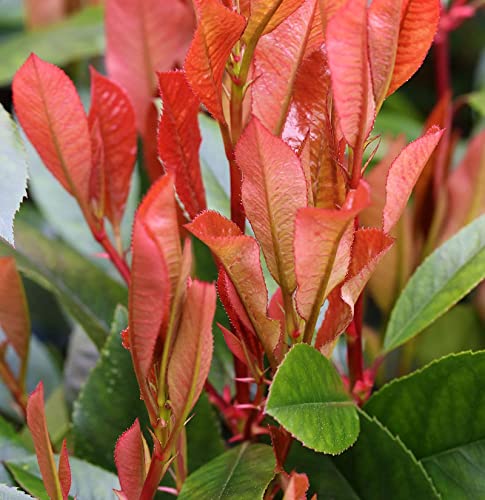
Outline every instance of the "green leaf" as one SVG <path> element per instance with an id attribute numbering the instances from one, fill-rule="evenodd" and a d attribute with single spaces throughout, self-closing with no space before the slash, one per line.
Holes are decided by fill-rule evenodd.
<path id="1" fill-rule="evenodd" d="M 188 477 L 184 484 L 179 496 L 179 500 L 204 500 L 209 499 L 230 500 L 251 500 L 262 499 L 268 485 L 274 476 L 275 459 L 271 447 L 259 444 L 253 445 L 245 443 L 219 456 L 202 467 Z"/>
<path id="2" fill-rule="evenodd" d="M 418 268 L 407 284 L 397 301 L 391 314 L 384 341 L 384 348 L 387 353 L 401 345 L 419 333 L 449 309 L 485 278 L 485 214 L 464 228 L 430 255 Z"/>
<path id="3" fill-rule="evenodd" d="M 26 154 L 15 123 L 0 103 L 0 236 L 12 244 L 14 243 L 13 230 L 13 223 L 15 215 L 23 199 L 26 195 L 27 180 L 28 176 L 26 158 Z"/>
<path id="4" fill-rule="evenodd" d="M 0 497 L 3 500 L 24 500 L 33 498 L 15 487 L 11 487 L 4 484 L 0 484 Z"/>
<path id="5" fill-rule="evenodd" d="M 73 457 L 69 457 L 71 469 L 72 480 L 70 496 L 76 497 L 81 500 L 113 500 L 115 497 L 112 489 L 120 489 L 120 485 L 117 476 L 107 471 L 88 463 Z M 34 455 L 28 458 L 9 462 L 9 466 L 13 465 L 22 468 L 24 472 L 29 473 L 41 479 L 37 459 Z"/>
<path id="6" fill-rule="evenodd" d="M 111 334 L 101 352 L 100 359 L 90 375 L 77 400 L 74 404 L 73 417 L 73 430 L 74 448 L 77 456 L 109 470 L 116 471 L 113 455 L 116 442 L 119 437 L 126 429 L 130 427 L 136 418 L 140 418 L 142 429 L 147 420 L 145 408 L 141 400 L 137 381 L 133 371 L 130 353 L 122 346 L 120 332 L 128 325 L 128 311 L 123 307 L 119 306 L 116 310 L 111 330 Z"/>
<path id="7" fill-rule="evenodd" d="M 356 407 L 344 388 L 341 378 L 330 361 L 315 349 L 305 344 L 298 344 L 291 349 L 279 367 L 272 382 L 265 411 L 277 420 L 281 425 L 306 446 L 320 452 L 335 454 L 341 453 L 355 442 L 359 433 L 359 420 Z"/>
<path id="8" fill-rule="evenodd" d="M 33 51 L 41 58 L 57 65 L 62 65 L 72 61 L 103 54 L 105 46 L 103 20 L 103 9 L 99 7 L 88 7 L 60 22 L 45 28 L 14 34 L 3 40 L 0 46 L 0 85 L 4 85 L 10 82 L 18 68 Z"/>
<path id="9" fill-rule="evenodd" d="M 109 277 L 100 269 L 66 245 L 58 240 L 48 238 L 32 227 L 18 219 L 16 226 L 16 250 L 0 238 L 0 256 L 12 255 L 16 258 L 17 266 L 23 274 L 54 294 L 70 315 L 79 322 L 89 336 L 100 349 L 109 335 L 109 323 L 117 304 L 125 304 L 127 295 L 126 289 L 120 284 Z"/>
<path id="10" fill-rule="evenodd" d="M 477 112 L 481 115 L 485 117 L 485 88 L 481 89 L 481 90 L 467 95 L 467 100 L 470 106 Z"/>
<path id="11" fill-rule="evenodd" d="M 398 435 L 406 445 L 423 464 L 434 480 L 436 486 L 444 498 L 479 498 L 485 495 L 484 483 L 476 481 L 475 475 L 485 468 L 485 458 L 483 452 L 483 442 L 485 438 L 485 394 L 483 390 L 483 380 L 485 380 L 485 351 L 475 353 L 465 353 L 449 356 L 433 363 L 409 376 L 398 379 L 388 384 L 370 398 L 364 408 L 369 413 L 376 416 L 391 432 Z M 478 496 L 466 496 L 469 488 L 482 488 Z M 461 496 L 455 496 L 450 493 L 461 487 Z M 445 477 L 449 468 L 453 466 L 453 477 Z M 461 476 L 467 479 L 457 484 L 453 479 Z"/>
<path id="12" fill-rule="evenodd" d="M 6 461 L 22 458 L 30 454 L 24 447 L 13 428 L 4 418 L 0 416 L 0 483 L 12 484 L 10 476 L 3 464 Z"/>
<path id="13" fill-rule="evenodd" d="M 16 482 L 26 491 L 32 495 L 36 498 L 40 500 L 50 500 L 48 495 L 46 491 L 42 480 L 38 477 L 27 471 L 24 467 L 17 465 L 13 463 L 6 463 L 6 467 L 12 475 Z"/>

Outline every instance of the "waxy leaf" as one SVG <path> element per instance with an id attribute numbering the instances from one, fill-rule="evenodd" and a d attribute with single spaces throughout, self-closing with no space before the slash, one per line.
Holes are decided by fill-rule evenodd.
<path id="1" fill-rule="evenodd" d="M 241 301 L 246 309 L 252 325 L 264 347 L 266 353 L 269 359 L 273 360 L 273 352 L 278 342 L 279 336 L 279 323 L 269 319 L 267 315 L 267 291 L 261 267 L 259 246 L 254 238 L 242 234 L 239 228 L 232 222 L 215 212 L 207 211 L 198 216 L 193 222 L 185 226 L 189 231 L 206 244 L 220 261 L 235 287 Z"/>
<path id="2" fill-rule="evenodd" d="M 216 291 L 214 285 L 197 281 L 193 281 L 188 288 L 180 325 L 173 351 L 171 355 L 167 374 L 170 404 L 178 424 L 182 426 L 200 395 L 209 372 L 213 350 L 212 323 L 214 318 L 216 303 Z"/>
<path id="3" fill-rule="evenodd" d="M 308 344 L 297 344 L 289 352 L 277 370 L 271 385 L 265 411 L 274 418 L 287 430 L 307 447 L 323 453 L 336 454 L 343 452 L 355 442 L 359 433 L 359 420 L 356 407 L 344 388 L 341 378 L 330 361 Z"/>
<path id="4" fill-rule="evenodd" d="M 274 136 L 261 124 L 257 118 L 253 118 L 246 128 L 237 145 L 235 155 L 243 176 L 242 199 L 247 217 L 262 248 L 269 270 L 274 278 L 287 293 L 292 293 L 296 287 L 294 264 L 294 242 L 295 220 L 298 209 L 307 206 L 307 189 L 305 177 L 299 159 L 289 146 L 279 138 Z"/>
<path id="5" fill-rule="evenodd" d="M 312 23 L 317 7 L 317 0 L 305 0 L 304 4 L 272 33 L 262 38 L 257 46 L 254 61 L 254 74 L 255 80 L 252 86 L 252 111 L 270 131 L 279 136 L 283 130 L 291 102 L 298 70 L 304 56 Z"/>
<path id="6" fill-rule="evenodd" d="M 116 444 L 115 451 L 115 460 L 120 481 L 121 489 L 127 499 L 140 497 L 148 468 L 150 459 L 145 441 L 143 437 L 138 419 L 137 419 L 130 428 L 123 433 L 119 438 Z"/>
<path id="7" fill-rule="evenodd" d="M 0 157 L 1 161 L 0 174 L 0 236 L 12 244 L 14 243 L 13 230 L 13 224 L 15 215 L 23 199 L 26 195 L 28 173 L 27 169 L 26 154 L 16 125 L 4 108 L 0 104 Z"/>
<path id="8" fill-rule="evenodd" d="M 77 199 L 82 207 L 87 211 L 89 200 L 89 185 L 91 170 L 91 145 L 87 119 L 80 99 L 72 82 L 62 70 L 32 54 L 16 74 L 12 85 L 15 110 L 20 123 L 30 141 L 37 150 L 45 165 L 63 186 L 68 191 Z"/>
<path id="9" fill-rule="evenodd" d="M 441 138 L 443 131 L 433 126 L 425 135 L 408 145 L 392 163 L 389 170 L 386 183 L 386 200 L 383 212 L 383 228 L 385 232 L 389 232 L 398 221 L 405 208 L 412 191 L 422 171 Z"/>
<path id="10" fill-rule="evenodd" d="M 397 51 L 392 78 L 387 95 L 390 95 L 409 79 L 417 70 L 421 65 L 431 45 L 437 30 L 440 12 L 440 6 L 441 2 L 438 0 L 404 0 Z"/>
<path id="11" fill-rule="evenodd" d="M 484 214 L 463 229 L 434 252 L 424 261 L 411 278 L 399 298 L 391 314 L 384 341 L 384 348 L 387 352 L 401 345 L 419 333 L 449 309 L 485 278 L 485 216 Z"/>
<path id="12" fill-rule="evenodd" d="M 295 267 L 298 286 L 296 298 L 299 313 L 303 318 L 308 319 L 315 309 L 319 310 L 325 297 L 340 280 L 336 281 L 332 277 L 334 262 L 338 256 L 337 250 L 348 226 L 359 212 L 368 205 L 369 201 L 368 189 L 365 184 L 360 184 L 358 189 L 349 193 L 346 203 L 342 209 L 338 210 L 323 209 L 310 207 L 298 210 L 295 237 Z M 346 270 L 338 269 L 338 276 L 345 277 Z M 345 250 L 343 254 L 349 254 Z"/>
<path id="13" fill-rule="evenodd" d="M 0 327 L 4 333 L 8 341 L 12 346 L 24 367 L 27 360 L 31 330 L 28 306 L 22 281 L 16 267 L 15 259 L 12 257 L 0 257 Z M 25 374 L 24 370 L 22 370 L 23 377 Z"/>
<path id="14" fill-rule="evenodd" d="M 158 149 L 160 158 L 166 171 L 172 173 L 175 180 L 175 186 L 179 197 L 190 217 L 193 218 L 206 208 L 205 192 L 199 162 L 199 151 L 201 139 L 198 123 L 199 100 L 194 95 L 187 82 L 183 72 L 172 72 L 170 73 L 159 73 L 159 87 L 163 105 L 163 109 L 158 131 Z"/>
<path id="15" fill-rule="evenodd" d="M 149 111 L 152 106 L 152 100 L 156 94 L 157 84 L 156 71 L 168 71 L 177 64 L 181 66 L 193 35 L 195 20 L 190 2 L 175 0 L 169 2 L 156 0 L 142 0 L 135 2 L 131 0 L 107 0 L 106 5 L 106 62 L 109 75 L 126 90 L 133 104 L 136 113 L 138 130 L 144 135 L 147 128 Z"/>
<path id="16" fill-rule="evenodd" d="M 194 92 L 217 121 L 224 122 L 224 116 L 222 106 L 222 81 L 226 63 L 234 45 L 240 37 L 245 26 L 245 21 L 243 17 L 225 7 L 217 0 L 201 0 L 197 2 L 199 9 L 199 23 L 185 61 L 184 65 L 186 76 Z"/>
<path id="17" fill-rule="evenodd" d="M 343 134 L 348 144 L 353 148 L 360 148 L 369 135 L 374 121 L 375 107 L 368 56 L 367 23 L 367 0 L 349 0 L 328 23 L 326 37 L 329 64 L 333 87 L 333 95 L 338 113 Z"/>
<path id="18" fill-rule="evenodd" d="M 204 500 L 208 499 L 233 500 L 249 500 L 262 499 L 268 485 L 274 476 L 275 461 L 272 448 L 266 445 L 245 443 L 224 453 L 203 466 L 187 478 L 179 495 L 179 500 Z"/>
<path id="19" fill-rule="evenodd" d="M 243 35 L 242 39 L 246 44 L 251 41 L 256 37 L 258 38 L 263 35 L 269 33 L 277 27 L 283 22 L 297 9 L 301 6 L 304 0 L 249 0 L 250 6 L 249 5 L 250 14 L 246 28 Z"/>
<path id="20" fill-rule="evenodd" d="M 130 189 L 130 185 L 136 157 L 136 144 L 137 138 L 135 124 L 135 115 L 133 107 L 126 93 L 115 83 L 97 72 L 91 67 L 91 106 L 88 118 L 88 122 L 92 136 L 95 126 L 99 134 L 101 151 L 101 164 L 92 166 L 99 168 L 102 174 L 101 193 L 100 192 L 102 210 L 118 232 Z"/>
<path id="21" fill-rule="evenodd" d="M 410 375 L 389 383 L 371 397 L 364 407 L 365 411 L 375 416 L 392 432 L 398 435 L 403 442 L 421 462 L 430 475 L 443 498 L 480 498 L 485 493 L 485 482 L 483 476 L 479 473 L 483 468 L 485 457 L 485 400 L 481 381 L 485 375 L 485 352 L 463 353 L 445 357 Z"/>
<path id="22" fill-rule="evenodd" d="M 27 405 L 27 424 L 32 435 L 35 449 L 43 481 L 47 492 L 51 498 L 62 498 L 66 499 L 68 496 L 63 494 L 57 471 L 46 422 L 44 407 L 44 394 L 42 381 L 30 396 Z"/>

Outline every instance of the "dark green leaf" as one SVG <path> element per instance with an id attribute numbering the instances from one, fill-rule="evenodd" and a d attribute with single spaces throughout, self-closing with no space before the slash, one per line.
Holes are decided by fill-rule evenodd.
<path id="1" fill-rule="evenodd" d="M 32 227 L 18 219 L 16 226 L 16 249 L 10 246 L 7 242 L 0 240 L 0 256 L 11 255 L 15 257 L 19 269 L 26 276 L 53 293 L 73 318 L 78 321 L 96 345 L 101 348 L 109 333 L 109 323 L 116 305 L 126 303 L 126 290 L 122 285 L 110 278 L 101 270 L 72 249 L 58 240 L 48 238 Z"/>
<path id="2" fill-rule="evenodd" d="M 130 427 L 136 418 L 140 418 L 142 425 L 147 422 L 146 411 L 140 397 L 137 381 L 133 371 L 130 353 L 122 346 L 120 332 L 127 326 L 128 314 L 125 308 L 119 306 L 116 310 L 111 334 L 101 352 L 101 356 L 74 405 L 73 416 L 73 435 L 75 451 L 78 457 L 110 470 L 116 471 L 113 455 L 116 441 L 125 430 Z"/>
<path id="3" fill-rule="evenodd" d="M 485 278 L 485 214 L 468 225 L 429 256 L 417 270 L 411 278 L 398 299 L 391 314 L 384 341 L 384 349 L 388 352 L 404 343 L 419 333 L 449 309 Z"/>
<path id="4" fill-rule="evenodd" d="M 268 485 L 274 476 L 275 459 L 271 447 L 259 444 L 253 446 L 246 443 L 219 456 L 199 469 L 188 477 L 179 495 L 179 500 L 205 500 L 209 499 L 228 500 L 251 500 L 262 499 Z"/>
<path id="5" fill-rule="evenodd" d="M 266 412 L 273 417 L 284 427 L 306 446 L 320 452 L 334 454 L 341 453 L 355 442 L 359 433 L 359 420 L 356 407 L 344 388 L 341 378 L 330 361 L 315 349 L 305 344 L 298 344 L 292 348 L 279 367 L 272 382 L 266 407 Z"/>
<path id="6" fill-rule="evenodd" d="M 47 27 L 36 30 L 14 34 L 3 40 L 0 46 L 0 85 L 4 85 L 11 81 L 15 72 L 30 54 L 34 52 L 43 59 L 57 65 L 62 65 L 75 60 L 99 55 L 104 52 L 103 10 L 99 7 L 89 7 L 63 21 Z"/>
<path id="7" fill-rule="evenodd" d="M 15 123 L 0 103 L 0 236 L 13 244 L 13 223 L 15 215 L 23 199 L 26 195 L 27 179 L 28 176 L 26 158 L 26 154 Z"/>
<path id="8" fill-rule="evenodd" d="M 466 498 L 467 491 L 481 488 L 485 485 L 475 479 L 475 475 L 485 468 L 485 458 L 483 452 L 483 442 L 485 438 L 485 393 L 482 388 L 485 378 L 485 351 L 477 353 L 465 353 L 449 356 L 433 363 L 421 370 L 386 385 L 369 400 L 364 408 L 369 413 L 376 416 L 391 432 L 398 435 L 406 445 L 423 464 L 433 478 L 437 488 L 445 498 Z M 461 496 L 454 496 L 458 486 L 452 478 L 446 476 L 446 471 L 450 471 L 452 466 L 454 477 L 466 478 L 461 483 Z M 478 498 L 485 495 L 485 489 L 481 489 L 481 494 L 472 498 Z"/>

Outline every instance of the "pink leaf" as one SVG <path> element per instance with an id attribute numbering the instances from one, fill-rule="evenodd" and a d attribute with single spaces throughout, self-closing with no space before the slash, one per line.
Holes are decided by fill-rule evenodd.
<path id="1" fill-rule="evenodd" d="M 185 61 L 185 68 L 186 76 L 193 90 L 209 111 L 218 121 L 223 122 L 224 118 L 222 106 L 222 81 L 227 60 L 235 43 L 240 37 L 245 26 L 245 21 L 243 17 L 221 5 L 218 0 L 199 0 L 199 22 L 196 32 Z"/>
<path id="2" fill-rule="evenodd" d="M 298 156 L 280 139 L 272 134 L 254 117 L 246 128 L 237 145 L 235 155 L 243 176 L 242 197 L 245 211 L 263 251 L 270 272 L 286 293 L 292 293 L 296 286 L 294 267 L 293 242 L 296 214 L 299 208 L 307 206 L 307 190 L 305 177 Z"/>
<path id="3" fill-rule="evenodd" d="M 192 92 L 186 80 L 183 72 L 172 72 L 170 73 L 159 73 L 159 83 L 163 106 L 163 110 L 158 132 L 158 143 L 159 155 L 166 170 L 174 175 L 176 189 L 180 199 L 191 218 L 193 218 L 206 207 L 205 193 L 201 175 L 199 160 L 199 150 L 201 139 L 198 123 L 199 102 Z"/>
<path id="4" fill-rule="evenodd" d="M 389 170 L 386 185 L 386 200 L 383 213 L 383 230 L 388 233 L 398 221 L 407 204 L 408 200 L 421 172 L 438 143 L 444 131 L 433 126 L 427 133 L 407 146 L 394 161 Z"/>
<path id="5" fill-rule="evenodd" d="M 67 448 L 66 439 L 64 439 L 62 445 L 60 456 L 59 455 L 58 473 L 62 494 L 63 500 L 67 500 L 71 486 L 71 470 L 70 466 L 68 453 Z"/>

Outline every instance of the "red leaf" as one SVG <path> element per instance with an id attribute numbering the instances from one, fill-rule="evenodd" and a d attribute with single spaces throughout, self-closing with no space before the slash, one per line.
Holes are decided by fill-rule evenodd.
<path id="1" fill-rule="evenodd" d="M 267 291 L 261 267 L 259 247 L 255 239 L 242 234 L 239 228 L 232 222 L 215 212 L 207 211 L 198 216 L 193 222 L 185 226 L 188 230 L 208 246 L 220 261 L 235 287 L 251 321 L 252 325 L 260 340 L 270 361 L 274 360 L 273 352 L 278 343 L 279 333 L 279 327 L 278 322 L 271 320 L 267 317 Z"/>
<path id="2" fill-rule="evenodd" d="M 212 323 L 214 318 L 216 303 L 216 290 L 213 284 L 205 283 L 194 280 L 188 288 L 180 325 L 169 364 L 167 377 L 169 390 L 169 398 L 172 410 L 179 425 L 183 425 L 189 414 L 199 397 L 209 373 L 213 350 Z"/>
<path id="3" fill-rule="evenodd" d="M 183 72 L 173 72 L 169 73 L 159 73 L 160 92 L 163 103 L 163 110 L 158 132 L 158 143 L 159 155 L 167 172 L 173 172 L 175 184 L 178 195 L 189 215 L 193 218 L 206 207 L 205 193 L 201 175 L 199 160 L 199 150 L 201 139 L 198 123 L 199 102 L 188 85 Z"/>
<path id="4" fill-rule="evenodd" d="M 89 186 L 92 162 L 90 137 L 87 120 L 81 101 L 72 82 L 62 70 L 32 54 L 17 72 L 13 81 L 13 96 L 16 114 L 28 138 L 39 154 L 45 165 L 69 193 L 75 196 L 86 212 L 89 205 Z"/>
<path id="5" fill-rule="evenodd" d="M 292 293 L 296 286 L 293 247 L 295 220 L 298 209 L 307 206 L 307 192 L 306 181 L 299 159 L 289 146 L 273 135 L 254 117 L 247 126 L 236 147 L 235 156 L 243 176 L 242 198 L 246 214 L 263 251 L 270 272 L 286 293 Z"/>
<path id="6" fill-rule="evenodd" d="M 66 439 L 64 439 L 62 445 L 60 456 L 59 455 L 58 473 L 62 494 L 63 500 L 67 500 L 71 486 L 71 470 L 69 462 L 69 458 L 67 448 Z"/>
<path id="7" fill-rule="evenodd" d="M 58 498 L 63 497 L 62 491 L 57 472 L 46 422 L 44 407 L 44 397 L 43 384 L 41 380 L 29 397 L 26 412 L 27 424 L 31 433 L 38 462 L 45 488 L 50 498 Z"/>
<path id="8" fill-rule="evenodd" d="M 24 366 L 27 361 L 31 329 L 28 307 L 25 293 L 22 281 L 16 267 L 15 259 L 12 257 L 2 257 L 0 260 L 0 326 L 7 338 Z"/>
<path id="9" fill-rule="evenodd" d="M 147 458 L 146 447 L 138 419 L 136 419 L 132 426 L 121 435 L 117 441 L 115 448 L 114 457 L 122 491 L 127 499 L 131 499 L 140 498 L 149 463 L 149 455 Z"/>
<path id="10" fill-rule="evenodd" d="M 404 6 L 401 20 L 398 44 L 393 75 L 387 95 L 390 95 L 409 79 L 417 70 L 421 65 L 431 45 L 437 30 L 438 26 L 440 11 L 440 0 L 408 0 L 403 2 Z"/>
<path id="11" fill-rule="evenodd" d="M 383 230 L 388 233 L 398 221 L 407 204 L 408 200 L 421 172 L 438 143 L 444 131 L 433 126 L 427 133 L 407 146 L 394 161 L 390 167 L 386 183 L 386 201 L 383 213 Z"/>
<path id="12" fill-rule="evenodd" d="M 314 16 L 317 9 L 316 0 L 305 0 L 304 4 L 272 33 L 262 38 L 259 42 L 255 53 L 254 68 L 255 81 L 252 86 L 252 111 L 261 121 L 264 125 L 276 135 L 280 135 L 283 130 L 291 101 L 298 69 L 304 56 Z"/>
<path id="13" fill-rule="evenodd" d="M 185 61 L 185 68 L 186 76 L 193 90 L 209 111 L 218 121 L 223 122 L 224 118 L 222 106 L 222 83 L 226 62 L 234 45 L 239 39 L 245 26 L 245 21 L 243 17 L 221 5 L 218 0 L 199 0 L 199 23 Z"/>
<path id="14" fill-rule="evenodd" d="M 258 38 L 263 35 L 269 33 L 279 26 L 283 22 L 297 9 L 301 6 L 304 0 L 251 0 L 250 5 L 250 14 L 247 25 L 243 35 L 243 41 L 247 44 L 256 35 Z"/>
<path id="15" fill-rule="evenodd" d="M 306 474 L 302 473 L 297 473 L 293 471 L 290 476 L 290 480 L 284 494 L 283 500 L 306 500 L 306 493 L 309 487 L 309 480 Z"/>
<path id="16" fill-rule="evenodd" d="M 368 136 L 372 127 L 375 113 L 375 103 L 373 97 L 368 52 L 367 29 L 367 0 L 350 0 L 328 23 L 326 40 L 333 87 L 333 94 L 343 133 L 348 144 L 354 148 L 359 148 Z"/>
<path id="17" fill-rule="evenodd" d="M 222 333 L 224 337 L 225 342 L 231 353 L 245 365 L 247 366 L 247 362 L 243 346 L 240 340 L 230 331 L 222 325 L 218 323 L 218 326 Z"/>
<path id="18" fill-rule="evenodd" d="M 156 71 L 167 71 L 183 61 L 194 31 L 195 21 L 190 2 L 179 0 L 166 1 L 154 0 L 107 0 L 106 13 L 106 37 L 107 41 L 106 60 L 109 75 L 126 90 L 133 104 L 136 113 L 138 130 L 144 135 L 146 129 L 147 115 L 157 88 Z"/>
<path id="19" fill-rule="evenodd" d="M 315 208 L 305 208 L 298 211 L 296 223 L 295 242 L 295 267 L 298 286 L 296 294 L 296 301 L 299 313 L 304 319 L 308 320 L 311 314 L 319 310 L 326 295 L 330 292 L 332 269 L 338 254 L 339 243 L 344 235 L 349 224 L 361 210 L 369 204 L 369 192 L 365 184 L 361 183 L 357 190 L 349 192 L 346 203 L 341 210 L 334 210 Z"/>
<path id="20" fill-rule="evenodd" d="M 130 187 L 131 179 L 136 157 L 137 139 L 134 110 L 126 93 L 115 83 L 97 72 L 91 67 L 91 106 L 88 118 L 88 123 L 91 130 L 96 126 L 101 139 L 103 179 L 104 211 L 114 228 L 118 229 L 123 216 Z"/>
<path id="21" fill-rule="evenodd" d="M 317 334 L 315 345 L 316 349 L 322 349 L 333 342 L 337 336 L 345 330 L 352 320 L 355 304 L 370 277 L 380 260 L 390 248 L 395 240 L 378 229 L 359 229 L 355 234 L 354 242 L 352 248 L 352 256 L 346 280 L 341 286 L 333 291 L 328 298 L 329 306 L 322 324 Z"/>

